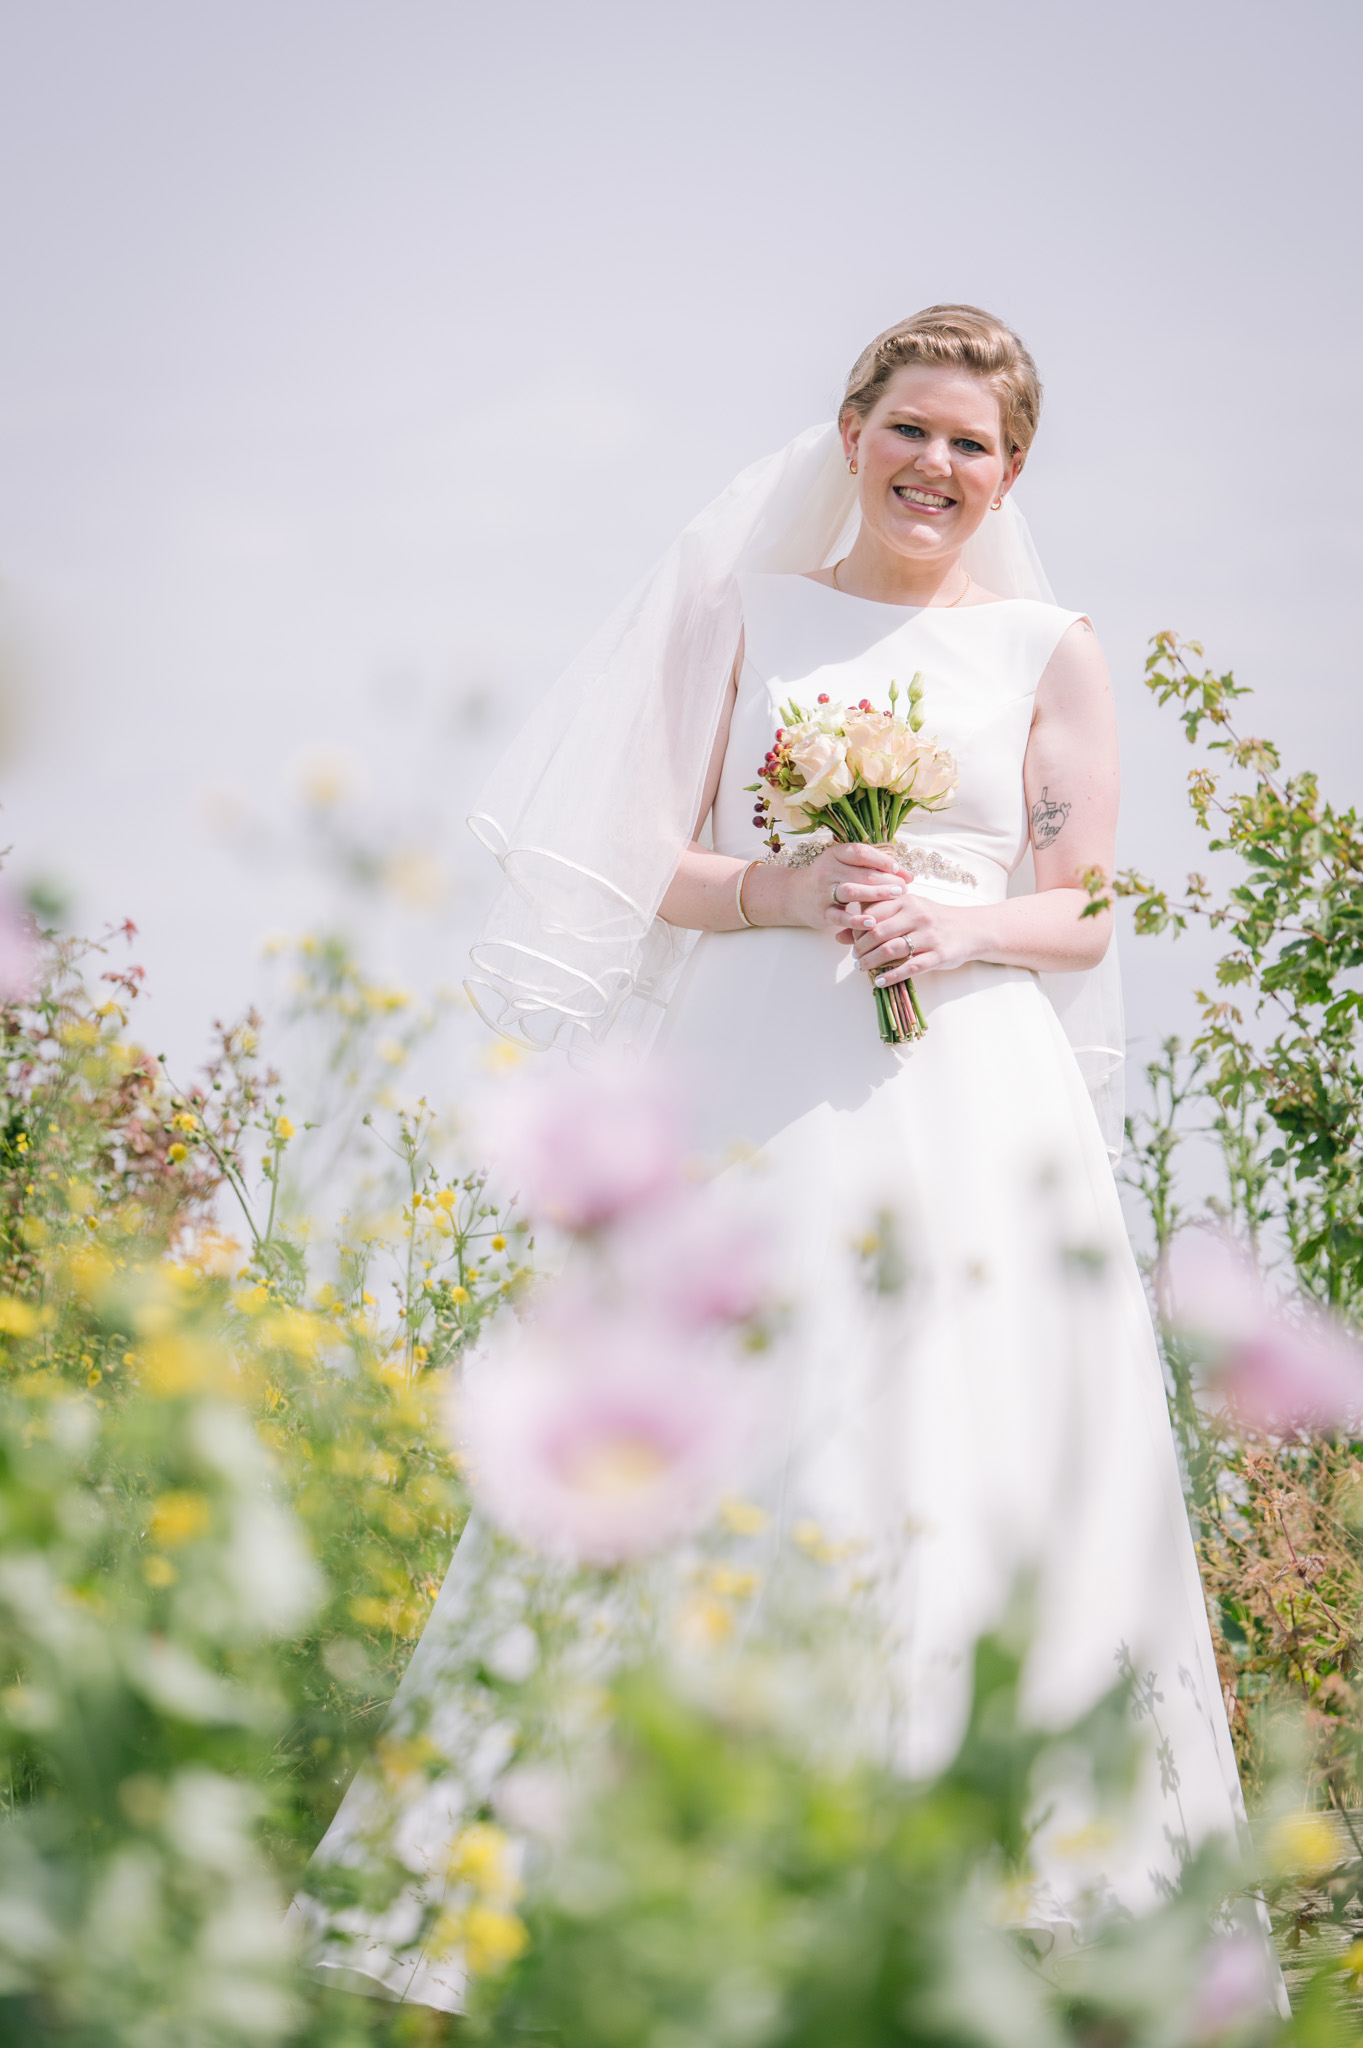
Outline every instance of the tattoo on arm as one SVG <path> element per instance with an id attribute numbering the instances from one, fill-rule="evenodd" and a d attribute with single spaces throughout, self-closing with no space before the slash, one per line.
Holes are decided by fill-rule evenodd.
<path id="1" fill-rule="evenodd" d="M 1048 786 L 1043 786 L 1040 799 L 1031 807 L 1031 820 L 1034 844 L 1039 847 L 1049 846 L 1059 835 L 1068 819 L 1072 807 L 1069 802 L 1053 801 L 1049 799 Z"/>

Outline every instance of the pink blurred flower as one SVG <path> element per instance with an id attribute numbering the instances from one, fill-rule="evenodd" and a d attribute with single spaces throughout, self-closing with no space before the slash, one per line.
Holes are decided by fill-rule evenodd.
<path id="1" fill-rule="evenodd" d="M 1178 1330 L 1215 1351 L 1256 1337 L 1270 1311 L 1257 1265 L 1244 1247 L 1219 1229 L 1189 1228 L 1177 1234 L 1165 1255 L 1161 1275 Z"/>
<path id="2" fill-rule="evenodd" d="M 563 1073 L 511 1085 L 493 1112 L 488 1135 L 496 1172 L 516 1192 L 530 1217 L 572 1230 L 590 1230 L 674 1193 L 682 1185 L 685 1157 L 682 1121 L 670 1093 L 656 1073 L 612 1072 L 588 1075 Z"/>
<path id="3" fill-rule="evenodd" d="M 755 1441 L 761 1413 L 760 1376 L 651 1324 L 624 1319 L 596 1322 L 542 1318 L 499 1353 L 498 1347 L 472 1371 L 457 1415 L 477 1497 L 489 1516 L 522 1544 L 565 1561 L 609 1565 L 647 1554 L 701 1527 L 737 1483 Z"/>
<path id="4" fill-rule="evenodd" d="M 624 1223 L 614 1235 L 608 1253 L 624 1290 L 655 1314 L 686 1331 L 748 1321 L 760 1313 L 771 1292 L 771 1262 L 767 1238 L 757 1221 L 710 1188 L 696 1188 L 666 1204 L 654 1206 Z"/>
<path id="5" fill-rule="evenodd" d="M 21 1003 L 30 1000 L 35 992 L 36 947 L 33 918 L 20 910 L 8 892 L 0 891 L 0 1003 Z"/>
<path id="6" fill-rule="evenodd" d="M 1195 1999 L 1193 2015 L 1193 2039 L 1198 2042 L 1213 2042 L 1253 2021 L 1263 2022 L 1276 2013 L 1276 1999 L 1268 1965 L 1267 1934 L 1258 1936 L 1250 1930 L 1216 1937 L 1204 1952 L 1201 1977 Z"/>
<path id="7" fill-rule="evenodd" d="M 1363 1416 L 1363 1350 L 1336 1322 L 1317 1311 L 1297 1322 L 1279 1318 L 1268 1321 L 1255 1339 L 1236 1347 L 1222 1368 L 1223 1385 L 1238 1411 L 1251 1426 L 1267 1430 L 1282 1427 L 1308 1429 L 1357 1428 Z"/>
<path id="8" fill-rule="evenodd" d="M 1333 1317 L 1305 1304 L 1290 1313 L 1270 1301 L 1249 1253 L 1221 1233 L 1197 1229 L 1183 1232 L 1172 1246 L 1163 1271 L 1175 1327 L 1206 1354 L 1213 1377 L 1235 1409 L 1251 1427 L 1266 1430 L 1356 1427 L 1363 1418 L 1363 1348 Z"/>

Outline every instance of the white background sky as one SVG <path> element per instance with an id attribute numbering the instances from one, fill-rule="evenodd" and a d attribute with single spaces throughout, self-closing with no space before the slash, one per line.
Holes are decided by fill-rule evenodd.
<path id="1" fill-rule="evenodd" d="M 1363 751 L 1356 642 L 1363 523 L 1359 142 L 1360 14 L 1355 4 L 1150 0 L 1134 5 L 723 0 L 475 6 L 425 0 L 0 0 L 0 566 L 31 677 L 3 776 L 16 873 L 60 878 L 83 925 L 133 916 L 155 991 L 153 1036 L 184 1066 L 200 1053 L 211 1014 L 239 1010 L 260 982 L 259 939 L 325 909 L 325 897 L 272 833 L 296 811 L 299 764 L 316 749 L 349 750 L 362 766 L 362 802 L 451 865 L 456 886 L 438 916 L 373 925 L 370 943 L 411 976 L 456 981 L 483 877 L 459 822 L 489 747 L 694 510 L 753 458 L 832 410 L 848 365 L 870 334 L 923 303 L 957 297 L 996 309 L 1033 347 L 1048 385 L 1042 433 L 1019 494 L 1062 602 L 1091 611 L 1113 664 L 1126 743 L 1123 859 L 1176 879 L 1197 854 L 1183 815 L 1187 749 L 1139 685 L 1146 635 L 1167 625 L 1198 636 L 1259 693 L 1247 720 L 1348 801 Z M 1186 1019 L 1193 958 L 1132 941 L 1124 949 L 1135 1050 Z"/>

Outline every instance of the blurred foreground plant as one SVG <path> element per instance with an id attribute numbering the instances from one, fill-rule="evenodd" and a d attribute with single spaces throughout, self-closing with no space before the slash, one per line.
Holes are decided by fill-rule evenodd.
<path id="1" fill-rule="evenodd" d="M 0 1010 L 7 1087 L 0 1151 L 0 1697 L 5 1823 L 0 1832 L 0 2008 L 18 2039 L 182 2044 L 303 2039 L 318 2002 L 282 1937 L 287 1892 L 375 1731 L 446 1566 L 466 1506 L 432 1402 L 433 1375 L 520 1283 L 525 1235 L 471 1173 L 447 1183 L 431 1157 L 429 1112 L 391 1115 L 392 1182 L 377 1220 L 349 1217 L 339 1245 L 317 1244 L 286 1198 L 286 1158 L 298 1138 L 276 1078 L 259 1063 L 256 1020 L 226 1032 L 204 1083 L 180 1092 L 125 1033 L 141 971 L 103 963 L 117 938 L 93 948 L 51 940 L 34 963 L 33 986 Z M 367 2036 L 388 2017 L 363 2008 L 346 2026 Z M 223 1234 L 230 1201 L 246 1248 Z"/>

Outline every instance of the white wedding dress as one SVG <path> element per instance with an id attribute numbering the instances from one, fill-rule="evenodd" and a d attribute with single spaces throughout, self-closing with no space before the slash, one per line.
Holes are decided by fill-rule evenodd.
<path id="1" fill-rule="evenodd" d="M 911 1048 L 881 1044 L 869 981 L 829 936 L 804 929 L 755 929 L 701 937 L 667 1013 L 659 1052 L 688 1082 L 707 1148 L 777 1217 L 800 1344 L 769 1493 L 788 1522 L 812 1517 L 833 1545 L 860 1545 L 886 1593 L 895 1754 L 914 1775 L 944 1765 L 962 1733 L 974 1639 L 1002 1618 L 1025 1581 L 1035 1624 L 1027 1679 L 1033 1713 L 1056 1726 L 1074 1720 L 1127 1673 L 1149 1738 L 1143 1781 L 1119 1838 L 1085 1826 L 1084 1799 L 1064 1790 L 1037 1846 L 1038 1878 L 1024 1920 L 1080 1934 L 1096 1898 L 1138 1912 L 1176 1886 L 1184 1858 L 1209 1835 L 1236 1839 L 1244 1814 L 1147 1305 L 1126 1235 L 1109 1160 L 1075 1055 L 1034 973 L 980 963 L 918 979 L 928 1035 Z M 1028 599 L 922 611 L 861 600 L 799 575 L 742 576 L 745 657 L 711 829 L 715 849 L 751 859 L 760 849 L 748 790 L 791 697 L 887 705 L 889 685 L 923 675 L 925 733 L 956 755 L 961 789 L 950 809 L 908 818 L 917 889 L 947 903 L 998 902 L 1028 847 L 1022 773 L 1037 683 L 1074 614 Z M 344 1916 L 354 1943 L 322 1951 L 351 1983 L 376 1978 L 392 1993 L 457 2010 L 462 1978 L 456 1965 L 393 1955 L 403 1908 L 383 1923 Z M 450 1647 L 476 1628 L 477 1532 L 462 1545 L 398 1699 L 398 1718 L 439 1690 Z M 403 1827 L 403 1857 L 436 1878 L 461 1808 L 493 1780 L 507 1752 L 489 1729 L 478 1765 L 428 1788 Z M 318 1856 L 353 1859 L 369 1795 L 361 1778 L 346 1799 Z M 875 1296 L 866 1286 L 868 1232 L 896 1255 L 903 1284 Z"/>

